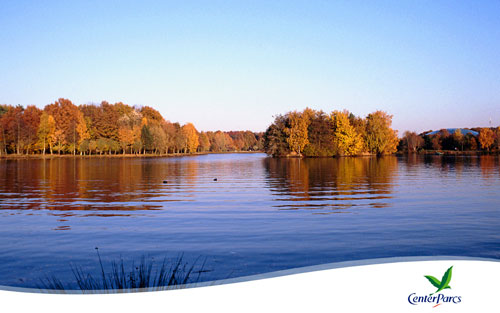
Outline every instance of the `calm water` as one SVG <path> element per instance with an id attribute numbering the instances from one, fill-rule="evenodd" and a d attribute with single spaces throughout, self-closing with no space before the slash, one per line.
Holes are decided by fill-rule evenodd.
<path id="1" fill-rule="evenodd" d="M 441 156 L 325 159 L 271 159 L 262 154 L 223 154 L 175 158 L 112 158 L 33 160 L 0 160 L 0 285 L 36 287 L 42 277 L 55 275 L 68 283 L 72 278 L 70 264 L 80 266 L 91 272 L 98 269 L 95 247 L 99 247 L 105 265 L 121 257 L 128 263 L 145 255 L 152 258 L 175 257 L 182 253 L 185 260 L 192 262 L 198 257 L 207 258 L 206 269 L 212 270 L 202 275 L 203 280 L 221 279 L 339 261 L 398 256 L 452 255 L 500 258 L 500 158 L 493 156 L 469 157 L 445 157 Z"/>

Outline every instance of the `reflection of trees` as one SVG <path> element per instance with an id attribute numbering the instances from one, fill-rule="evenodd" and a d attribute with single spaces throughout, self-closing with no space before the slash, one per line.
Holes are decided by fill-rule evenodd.
<path id="1" fill-rule="evenodd" d="M 418 168 L 418 163 L 422 161 L 425 167 L 432 168 L 439 175 L 443 176 L 452 175 L 456 175 L 457 178 L 481 175 L 483 178 L 488 179 L 499 173 L 500 163 L 499 157 L 496 155 L 482 155 L 478 156 L 474 155 L 468 156 L 444 156 L 427 155 L 423 156 L 415 156 L 416 162 L 415 166 Z M 411 170 L 413 161 L 408 157 L 406 164 L 407 170 Z"/>
<path id="2" fill-rule="evenodd" d="M 481 168 L 481 172 L 483 177 L 486 178 L 490 178 L 498 171 L 499 167 L 499 158 L 497 154 L 496 156 L 490 155 L 481 155 L 479 158 L 479 164 Z"/>
<path id="3" fill-rule="evenodd" d="M 53 159 L 21 160 L 0 160 L 0 209 L 29 209 L 33 210 L 46 209 L 51 210 L 50 215 L 65 217 L 76 215 L 83 216 L 128 216 L 130 213 L 116 211 L 129 211 L 157 209 L 162 206 L 157 202 L 164 201 L 180 201 L 189 194 L 177 192 L 181 188 L 185 191 L 196 183 L 198 167 L 198 163 L 193 161 L 183 162 L 167 162 L 163 159 L 97 158 L 57 158 Z M 76 213 L 83 210 L 92 210 L 100 212 Z M 168 180 L 169 184 L 163 184 L 163 180 Z"/>
<path id="4" fill-rule="evenodd" d="M 470 172 L 480 168 L 482 176 L 486 178 L 492 177 L 499 169 L 499 160 L 498 156 L 491 155 L 471 156 L 434 156 L 429 155 L 421 157 L 421 158 L 426 166 L 438 169 L 441 174 L 446 175 L 453 173 L 460 177 L 463 175 L 471 175 Z"/>
<path id="5" fill-rule="evenodd" d="M 458 156 L 446 156 L 424 155 L 423 160 L 425 165 L 439 170 L 441 173 L 446 174 L 449 172 L 455 172 L 459 175 L 468 167 L 473 166 L 474 158 L 464 157 Z"/>
<path id="6" fill-rule="evenodd" d="M 383 207 L 388 205 L 383 199 L 391 198 L 392 182 L 397 170 L 397 158 L 392 156 L 378 158 L 374 157 L 338 158 L 284 159 L 268 158 L 264 162 L 268 175 L 268 182 L 272 192 L 284 203 L 276 206 L 283 209 L 316 208 L 347 208 L 360 205 L 376 207 Z"/>

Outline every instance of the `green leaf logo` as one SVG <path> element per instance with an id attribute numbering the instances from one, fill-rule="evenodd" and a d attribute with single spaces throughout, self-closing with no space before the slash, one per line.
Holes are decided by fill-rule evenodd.
<path id="1" fill-rule="evenodd" d="M 451 266 L 445 273 L 440 281 L 436 278 L 432 276 L 429 275 L 423 276 L 428 279 L 431 284 L 435 287 L 438 288 L 435 292 L 430 294 L 431 295 L 432 295 L 441 291 L 444 289 L 452 289 L 449 285 L 452 275 L 452 270 L 453 266 Z"/>

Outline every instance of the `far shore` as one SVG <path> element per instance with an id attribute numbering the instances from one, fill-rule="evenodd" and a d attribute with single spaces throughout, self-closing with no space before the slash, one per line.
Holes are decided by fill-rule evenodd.
<path id="1" fill-rule="evenodd" d="M 457 156 L 469 156 L 490 155 L 496 155 L 500 154 L 500 150 L 490 151 L 483 151 L 479 150 L 473 151 L 466 151 L 446 150 L 424 150 L 420 151 L 407 153 L 409 152 L 397 152 L 397 155 L 434 155 Z"/>
<path id="2" fill-rule="evenodd" d="M 173 157 L 196 156 L 212 154 L 242 154 L 265 153 L 262 151 L 226 151 L 224 152 L 207 152 L 185 153 L 156 154 L 122 154 L 124 153 L 116 154 L 94 154 L 90 155 L 70 154 L 27 154 L 7 154 L 0 155 L 0 159 L 42 159 L 65 158 L 144 158 Z"/>
<path id="3" fill-rule="evenodd" d="M 310 158 L 349 158 L 372 157 L 394 156 L 415 155 L 433 155 L 456 156 L 469 156 L 492 155 L 496 155 L 500 154 L 500 150 L 490 151 L 479 151 L 481 150 L 473 151 L 466 151 L 444 150 L 420 150 L 422 151 L 412 152 L 400 151 L 390 154 L 383 154 L 379 155 L 372 153 L 364 153 L 356 155 L 350 155 L 328 156 L 308 156 L 300 155 L 293 153 L 286 155 L 280 156 L 276 156 L 276 158 L 301 158 L 305 159 Z"/>
<path id="4" fill-rule="evenodd" d="M 43 159 L 66 158 L 160 158 L 164 157 L 168 158 L 175 157 L 196 156 L 214 154 L 245 154 L 266 153 L 263 151 L 229 151 L 219 152 L 205 151 L 207 152 L 185 153 L 153 154 L 102 154 L 83 155 L 77 154 L 76 155 L 70 154 L 5 154 L 0 155 L 0 159 Z M 469 156 L 492 155 L 499 155 L 500 151 L 465 151 L 443 150 L 423 150 L 416 152 L 403 152 L 399 151 L 393 154 L 382 155 L 382 156 L 395 155 L 403 156 L 406 155 L 432 155 L 455 156 Z M 366 153 L 353 156 L 306 156 L 293 154 L 282 156 L 275 156 L 275 158 L 324 158 L 347 157 L 352 157 L 356 158 L 361 157 L 377 157 L 377 154 Z"/>

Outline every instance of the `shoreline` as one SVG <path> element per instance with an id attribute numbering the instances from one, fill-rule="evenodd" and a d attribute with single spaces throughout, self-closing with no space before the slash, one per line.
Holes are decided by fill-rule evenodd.
<path id="1" fill-rule="evenodd" d="M 0 160 L 5 159 L 44 159 L 67 158 L 156 158 L 154 157 L 163 158 L 180 157 L 205 155 L 214 154 L 245 154 L 266 153 L 262 151 L 227 151 L 225 152 L 207 152 L 185 153 L 157 154 L 108 154 L 98 155 L 100 154 L 85 155 L 75 154 L 77 155 L 69 154 L 44 154 L 36 154 L 22 155 L 14 154 L 0 155 Z"/>
<path id="2" fill-rule="evenodd" d="M 412 155 L 433 156 L 469 156 L 496 155 L 500 155 L 500 150 L 492 151 L 464 151 L 442 150 L 441 151 L 427 150 L 428 151 L 412 152 L 406 152 L 400 151 L 390 154 L 383 154 L 379 155 L 371 153 L 366 153 L 358 155 L 349 155 L 327 156 L 307 156 L 294 154 L 288 155 L 276 156 L 272 156 L 273 158 L 284 159 L 304 159 L 327 158 L 365 158 L 392 156 L 408 156 Z"/>
<path id="3" fill-rule="evenodd" d="M 427 155 L 450 156 L 471 156 L 492 155 L 498 155 L 500 154 L 500 150 L 492 151 L 478 151 L 480 150 L 472 151 L 465 151 L 445 150 L 423 150 L 425 151 L 413 152 L 398 152 L 395 154 L 400 155 Z"/>
<path id="4" fill-rule="evenodd" d="M 28 154 L 30 155 L 22 154 L 23 155 L 14 154 L 0 155 L 0 160 L 15 159 L 45 159 L 68 158 L 156 158 L 163 158 L 182 157 L 197 156 L 213 154 L 248 154 L 265 153 L 265 151 L 234 151 L 216 152 L 206 151 L 208 152 L 184 153 L 156 154 L 105 154 L 101 155 L 97 154 L 88 155 L 58 154 Z M 424 150 L 426 151 L 412 152 L 407 152 L 399 151 L 395 153 L 381 155 L 365 153 L 363 154 L 351 156 L 312 156 L 296 155 L 270 156 L 270 157 L 282 159 L 291 159 L 298 158 L 303 159 L 326 158 L 353 158 L 379 157 L 390 156 L 399 156 L 420 155 L 427 156 L 431 155 L 442 156 L 470 156 L 493 155 L 500 155 L 500 151 L 472 151 L 434 150 Z"/>

